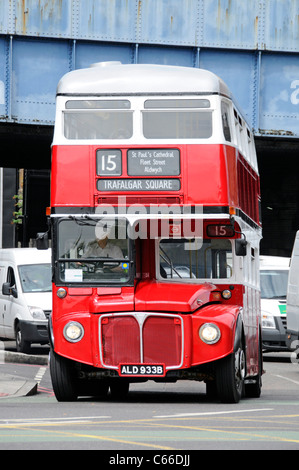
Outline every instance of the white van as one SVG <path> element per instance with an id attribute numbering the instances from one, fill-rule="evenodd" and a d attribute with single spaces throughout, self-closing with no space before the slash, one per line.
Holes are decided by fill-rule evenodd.
<path id="1" fill-rule="evenodd" d="M 51 261 L 51 249 L 39 251 L 35 248 L 9 248 L 7 249 L 0 249 L 0 338 L 7 339 L 15 339 L 18 352 L 30 353 L 30 349 L 31 343 L 48 344 L 48 318 L 52 309 Z"/>
<path id="2" fill-rule="evenodd" d="M 260 274 L 261 296 L 261 309 L 262 331 L 262 343 L 263 351 L 287 351 L 286 338 L 286 301 L 288 281 L 290 261 L 289 257 L 267 256 L 260 256 Z"/>
<path id="3" fill-rule="evenodd" d="M 287 345 L 290 350 L 295 350 L 298 348 L 299 332 L 299 231 L 297 231 L 293 247 L 290 266 L 290 270 L 287 294 Z"/>

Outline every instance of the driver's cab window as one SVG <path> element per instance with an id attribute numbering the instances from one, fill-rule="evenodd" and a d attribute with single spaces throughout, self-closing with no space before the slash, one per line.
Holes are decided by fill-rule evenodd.
<path id="1" fill-rule="evenodd" d="M 126 235 L 126 225 L 103 223 L 98 220 L 94 221 L 71 220 L 60 222 L 59 253 L 59 258 L 68 258 L 72 259 L 89 258 L 126 258 L 128 255 L 128 243 Z"/>
<path id="2" fill-rule="evenodd" d="M 159 245 L 159 270 L 158 277 L 164 279 L 204 279 L 226 279 L 231 278 L 233 273 L 232 252 L 232 245 L 230 240 L 226 239 L 161 239 Z"/>
<path id="3" fill-rule="evenodd" d="M 130 255 L 129 242 L 127 234 L 127 223 L 125 219 L 111 221 L 107 219 L 93 219 L 88 218 L 75 218 L 63 219 L 59 222 L 58 229 L 58 236 L 59 240 L 58 247 L 59 271 L 59 277 L 61 281 L 75 283 L 102 282 L 118 282 L 123 283 L 128 282 L 131 275 L 130 270 L 131 263 L 129 259 Z"/>

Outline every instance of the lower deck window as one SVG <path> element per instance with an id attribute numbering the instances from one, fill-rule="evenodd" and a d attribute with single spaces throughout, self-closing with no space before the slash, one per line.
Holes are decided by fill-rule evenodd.
<path id="1" fill-rule="evenodd" d="M 232 246 L 230 240 L 226 239 L 213 239 L 209 240 L 195 239 L 191 240 L 183 239 L 162 239 L 159 246 L 160 252 L 160 277 L 170 279 L 186 278 L 193 279 L 221 279 L 230 278 L 233 272 L 232 259 Z"/>

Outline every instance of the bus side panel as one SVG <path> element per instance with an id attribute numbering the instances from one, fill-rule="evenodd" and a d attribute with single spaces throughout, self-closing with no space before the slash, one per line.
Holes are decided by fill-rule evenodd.
<path id="1" fill-rule="evenodd" d="M 238 151 L 237 171 L 239 194 L 239 206 L 241 210 L 245 213 L 253 220 L 258 224 L 260 223 L 259 209 L 260 189 L 260 182 L 258 174 L 256 173 L 242 155 Z"/>
<path id="2" fill-rule="evenodd" d="M 92 159 L 90 153 L 90 146 L 83 146 L 53 146 L 52 151 L 51 193 L 51 207 L 63 206 L 67 207 L 74 206 L 92 206 L 93 202 L 93 195 L 95 190 L 92 186 L 90 181 L 94 182 L 94 177 L 91 181 L 91 164 Z"/>
<path id="3" fill-rule="evenodd" d="M 229 206 L 237 207 L 247 214 L 259 225 L 259 211 L 260 183 L 258 175 L 234 147 L 214 144 L 208 146 L 203 144 L 201 145 L 192 145 L 186 146 L 185 172 L 187 179 L 188 188 L 184 186 L 184 193 L 189 195 L 186 204 L 195 204 Z"/>
<path id="4" fill-rule="evenodd" d="M 237 167 L 237 158 L 236 153 L 237 153 L 235 148 L 230 146 L 223 146 L 223 151 L 225 156 L 227 168 L 227 175 L 226 177 L 228 181 L 229 205 L 235 207 L 239 207 L 240 205 L 238 190 Z"/>
<path id="5" fill-rule="evenodd" d="M 247 371 L 248 375 L 255 375 L 258 373 L 259 349 L 259 343 L 260 339 L 259 337 L 260 315 L 260 291 L 254 287 L 245 286 L 243 310 L 243 319 L 244 329 L 246 341 L 246 359 Z"/>

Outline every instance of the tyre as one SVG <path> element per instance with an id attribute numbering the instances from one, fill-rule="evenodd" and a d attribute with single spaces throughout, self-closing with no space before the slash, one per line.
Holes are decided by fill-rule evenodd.
<path id="1" fill-rule="evenodd" d="M 218 394 L 216 382 L 215 380 L 211 381 L 207 381 L 206 384 L 206 395 L 208 399 L 214 400 L 218 398 Z"/>
<path id="2" fill-rule="evenodd" d="M 21 325 L 17 324 L 15 332 L 16 342 L 16 348 L 18 352 L 29 354 L 31 349 L 31 343 L 28 341 L 24 340 L 21 330 L 20 326 Z"/>
<path id="3" fill-rule="evenodd" d="M 51 347 L 50 352 L 50 371 L 53 389 L 55 396 L 58 401 L 72 401 L 76 400 L 78 396 L 78 392 L 74 375 L 74 367 L 72 361 L 69 360 L 55 353 Z"/>
<path id="4" fill-rule="evenodd" d="M 244 389 L 244 379 L 246 372 L 246 363 L 244 347 L 241 340 L 239 340 L 234 352 L 217 363 L 216 374 L 216 380 L 218 395 L 222 403 L 238 403 L 242 397 Z"/>

